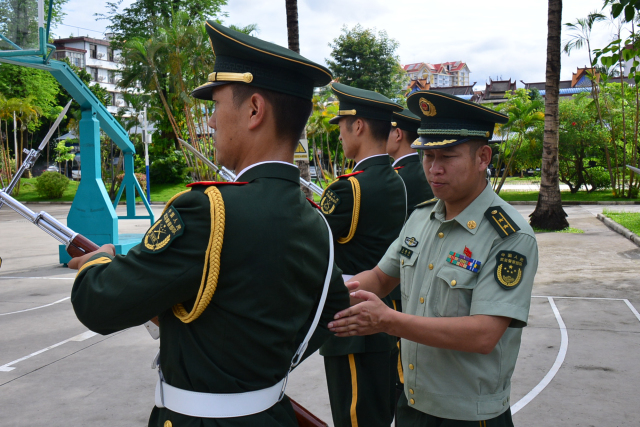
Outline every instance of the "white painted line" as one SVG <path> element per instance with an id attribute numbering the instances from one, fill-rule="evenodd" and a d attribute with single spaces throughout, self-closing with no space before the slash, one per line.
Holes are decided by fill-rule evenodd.
<path id="1" fill-rule="evenodd" d="M 35 279 L 56 280 L 75 280 L 75 277 L 25 277 L 14 276 L 16 277 L 8 276 L 0 276 L 0 280 L 17 279 Z"/>
<path id="2" fill-rule="evenodd" d="M 627 305 L 634 314 L 639 321 L 640 321 L 640 314 L 630 302 L 628 299 L 624 299 L 625 304 Z"/>
<path id="3" fill-rule="evenodd" d="M 66 298 L 61 299 L 52 303 L 40 306 L 13 312 L 5 313 L 0 313 L 0 316 L 2 316 L 20 313 L 26 312 L 43 308 L 48 307 L 67 300 L 71 298 L 70 297 L 66 297 Z"/>
<path id="4" fill-rule="evenodd" d="M 515 414 L 529 403 L 536 397 L 547 387 L 559 370 L 565 359 L 568 347 L 568 334 L 564 322 L 552 297 L 547 297 L 558 323 L 561 335 L 561 343 L 559 352 L 551 369 L 536 387 L 535 387 L 526 395 L 512 406 L 511 409 L 512 414 Z"/>
<path id="5" fill-rule="evenodd" d="M 532 296 L 532 298 L 544 298 L 549 299 L 547 298 L 560 299 L 571 299 L 592 300 L 600 300 L 619 301 L 624 301 L 624 299 L 620 298 L 615 298 L 593 297 L 575 297 L 555 296 Z"/>
<path id="6" fill-rule="evenodd" d="M 91 338 L 98 334 L 91 331 L 87 331 L 83 333 L 66 340 L 60 342 L 50 346 L 26 356 L 8 363 L 4 365 L 0 366 L 0 372 L 8 372 L 13 370 L 16 368 L 11 366 L 40 354 L 69 342 L 73 341 L 76 342 L 80 342 Z"/>

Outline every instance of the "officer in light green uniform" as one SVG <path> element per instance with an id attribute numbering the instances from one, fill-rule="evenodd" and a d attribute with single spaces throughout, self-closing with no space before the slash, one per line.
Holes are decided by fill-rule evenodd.
<path id="1" fill-rule="evenodd" d="M 340 271 L 331 260 L 331 239 L 328 226 L 319 210 L 306 200 L 299 186 L 300 172 L 292 163 L 295 145 L 311 111 L 312 88 L 330 83 L 331 75 L 325 68 L 291 51 L 207 21 L 206 26 L 217 58 L 209 82 L 192 92 L 195 98 L 216 102 L 216 109 L 208 124 L 216 130 L 216 146 L 220 163 L 239 172 L 236 182 L 190 184 L 191 189 L 175 197 L 138 245 L 125 256 L 113 256 L 108 247 L 69 264 L 80 268 L 70 297 L 79 320 L 91 330 L 105 334 L 135 326 L 159 316 L 160 332 L 159 380 L 149 426 L 159 427 L 186 426 L 298 426 L 289 398 L 279 398 L 295 352 L 304 352 L 300 346 L 313 323 L 324 294 L 327 298 L 315 333 L 303 355 L 313 353 L 330 335 L 326 326 L 338 307 L 348 307 L 348 297 Z M 277 112 L 275 101 L 285 103 Z M 247 148 L 252 146 L 260 149 L 258 153 Z"/>
<path id="2" fill-rule="evenodd" d="M 387 247 L 397 236 L 405 220 L 406 212 L 406 195 L 402 181 L 392 168 L 390 159 L 385 150 L 392 112 L 402 110 L 399 106 L 378 93 L 333 83 L 332 88 L 340 103 L 339 115 L 331 119 L 331 123 L 339 123 L 345 156 L 357 161 L 352 173 L 339 178 L 326 189 L 321 200 L 321 208 L 332 229 L 336 248 L 336 262 L 347 277 L 374 267 L 383 255 Z M 335 427 L 370 426 L 389 426 L 393 418 L 395 374 L 397 359 L 390 354 L 395 347 L 396 338 L 383 333 L 366 337 L 332 338 L 320 349 L 324 359 L 333 419 Z"/>
<path id="3" fill-rule="evenodd" d="M 398 405 L 398 426 L 422 427 L 513 426 L 510 409 L 510 381 L 519 351 L 522 329 L 527 323 L 533 282 L 538 262 L 537 243 L 532 229 L 518 212 L 494 193 L 486 180 L 485 169 L 491 158 L 491 148 L 485 144 L 492 134 L 495 123 L 506 123 L 507 116 L 439 92 L 426 91 L 413 93 L 407 100 L 411 111 L 422 116 L 420 138 L 412 146 L 424 150 L 424 167 L 435 195 L 440 198 L 419 205 L 374 271 L 364 272 L 351 279 L 360 283 L 349 285 L 355 302 L 364 301 L 339 314 L 339 319 L 328 326 L 340 336 L 363 335 L 384 330 L 402 337 L 402 363 L 404 370 L 404 393 Z M 399 281 L 401 283 L 403 314 L 387 309 L 378 298 L 389 292 Z"/>

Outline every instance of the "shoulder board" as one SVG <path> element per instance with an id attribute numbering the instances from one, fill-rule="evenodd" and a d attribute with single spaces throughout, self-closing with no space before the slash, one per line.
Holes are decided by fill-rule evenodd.
<path id="1" fill-rule="evenodd" d="M 357 171 L 352 173 L 339 176 L 338 175 L 338 179 L 345 178 L 350 178 L 348 177 L 354 176 L 365 172 L 363 171 Z"/>
<path id="2" fill-rule="evenodd" d="M 439 200 L 438 198 L 435 198 L 428 200 L 421 203 L 415 206 L 414 209 L 416 209 L 431 205 L 435 203 Z"/>
<path id="3" fill-rule="evenodd" d="M 315 208 L 319 210 L 321 210 L 321 207 L 311 199 L 307 197 L 308 198 L 306 198 L 309 203 Z"/>
<path id="4" fill-rule="evenodd" d="M 192 187 L 201 185 L 204 186 L 210 186 L 231 185 L 244 185 L 249 183 L 247 182 L 213 182 L 205 181 L 203 182 L 198 182 L 187 184 L 186 187 Z"/>
<path id="5" fill-rule="evenodd" d="M 401 169 L 405 167 L 406 166 L 397 166 L 399 167 L 395 167 L 394 170 L 396 170 L 396 171 Z"/>
<path id="6" fill-rule="evenodd" d="M 490 223 L 502 238 L 505 238 L 512 234 L 513 234 L 520 230 L 519 226 L 510 218 L 502 208 L 498 206 L 493 206 L 495 207 L 490 207 L 485 211 L 484 216 L 488 219 Z"/>

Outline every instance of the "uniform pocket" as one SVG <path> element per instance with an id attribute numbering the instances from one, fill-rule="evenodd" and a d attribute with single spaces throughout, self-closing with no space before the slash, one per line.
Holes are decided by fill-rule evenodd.
<path id="1" fill-rule="evenodd" d="M 446 265 L 437 273 L 437 293 L 436 303 L 434 310 L 439 316 L 446 317 L 468 316 L 470 313 L 470 308 L 473 291 L 477 284 L 477 274 L 456 266 Z"/>
<path id="2" fill-rule="evenodd" d="M 418 250 L 411 250 L 409 255 L 408 249 L 403 247 L 401 250 L 400 261 L 400 277 L 402 301 L 403 307 L 407 307 L 408 298 L 411 295 L 412 283 L 415 272 L 416 263 L 419 257 L 420 251 Z"/>

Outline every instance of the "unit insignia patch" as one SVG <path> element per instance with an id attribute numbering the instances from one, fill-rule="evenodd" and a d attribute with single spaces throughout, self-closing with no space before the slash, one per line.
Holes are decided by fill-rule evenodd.
<path id="1" fill-rule="evenodd" d="M 417 241 L 415 237 L 408 237 L 405 239 L 405 243 L 410 247 L 415 247 L 417 246 L 419 242 Z"/>
<path id="2" fill-rule="evenodd" d="M 146 233 L 144 237 L 142 251 L 150 253 L 156 253 L 164 251 L 174 239 L 182 235 L 184 231 L 184 224 L 177 210 L 171 205 Z"/>
<path id="3" fill-rule="evenodd" d="M 496 257 L 496 265 L 494 273 L 495 279 L 501 287 L 508 290 L 513 289 L 521 283 L 524 270 L 527 263 L 526 256 L 513 251 L 501 251 Z"/>
<path id="4" fill-rule="evenodd" d="M 321 200 L 320 204 L 322 213 L 327 215 L 331 214 L 340 203 L 340 198 L 335 192 L 330 189 L 327 189 L 324 194 Z"/>

